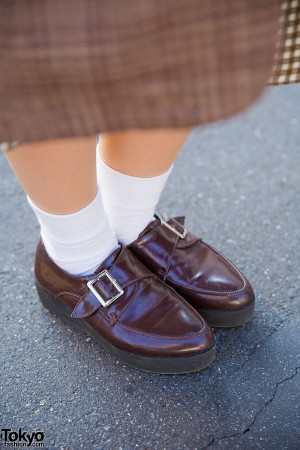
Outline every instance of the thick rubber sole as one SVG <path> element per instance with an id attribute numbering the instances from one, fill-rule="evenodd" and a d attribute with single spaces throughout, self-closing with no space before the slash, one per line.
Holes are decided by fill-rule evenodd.
<path id="1" fill-rule="evenodd" d="M 98 343 L 121 361 L 131 367 L 138 370 L 160 374 L 182 374 L 200 371 L 210 366 L 215 357 L 215 345 L 203 352 L 187 356 L 166 357 L 146 356 L 126 351 L 115 346 L 99 334 L 83 319 L 73 319 L 60 300 L 51 294 L 46 290 L 36 281 L 36 287 L 41 302 L 48 311 L 57 316 L 67 323 L 82 331 L 90 336 Z"/>
<path id="2" fill-rule="evenodd" d="M 196 309 L 199 314 L 204 317 L 204 318 L 211 327 L 216 328 L 225 328 L 236 327 L 241 326 L 251 320 L 254 314 L 255 303 L 255 299 L 253 299 L 252 303 L 243 309 L 234 311 L 230 310 L 216 310 L 197 307 Z"/>

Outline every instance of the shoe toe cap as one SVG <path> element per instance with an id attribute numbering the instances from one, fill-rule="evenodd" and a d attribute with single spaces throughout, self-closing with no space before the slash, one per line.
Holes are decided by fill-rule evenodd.
<path id="1" fill-rule="evenodd" d="M 186 268 L 185 277 L 173 276 L 174 283 L 174 287 L 178 289 L 184 297 L 188 299 L 194 307 L 203 306 L 219 309 L 230 309 L 235 310 L 244 308 L 250 305 L 254 300 L 254 293 L 252 287 L 246 278 L 226 257 L 212 247 L 202 242 L 199 246 L 198 259 L 194 257 L 195 251 L 189 262 L 188 269 Z"/>

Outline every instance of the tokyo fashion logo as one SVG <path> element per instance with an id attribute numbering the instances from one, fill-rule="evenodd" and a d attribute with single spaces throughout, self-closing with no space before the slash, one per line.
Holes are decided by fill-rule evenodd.
<path id="1" fill-rule="evenodd" d="M 42 431 L 38 430 L 31 432 L 25 431 L 21 428 L 17 431 L 10 428 L 1 428 L 0 433 L 0 439 L 4 440 L 3 446 L 8 448 L 32 447 L 39 448 L 44 447 L 44 434 Z"/>

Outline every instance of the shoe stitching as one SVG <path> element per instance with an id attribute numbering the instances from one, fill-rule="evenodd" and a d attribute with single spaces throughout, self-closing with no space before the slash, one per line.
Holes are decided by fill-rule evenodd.
<path id="1" fill-rule="evenodd" d="M 131 296 L 128 300 L 128 301 L 118 313 L 118 317 L 122 317 L 121 316 L 123 313 L 132 302 L 135 298 L 138 284 L 137 281 L 134 284 L 133 291 Z"/>
<path id="2" fill-rule="evenodd" d="M 88 317 L 94 313 L 100 306 L 101 306 L 100 301 L 98 305 L 96 305 L 90 310 L 85 314 L 78 314 L 75 312 L 74 314 L 74 310 L 76 310 L 79 305 L 83 303 L 84 305 L 84 299 L 81 300 L 81 301 L 76 304 L 72 312 L 71 317 L 76 318 L 84 318 Z"/>
<path id="3" fill-rule="evenodd" d="M 163 281 L 166 281 L 168 276 L 169 271 L 171 266 L 173 254 L 179 241 L 179 237 L 177 236 L 174 243 L 173 247 L 170 253 L 169 252 L 169 257 L 167 261 L 167 266 L 164 277 L 163 276 Z"/>
<path id="4" fill-rule="evenodd" d="M 118 321 L 121 315 L 125 310 L 129 304 L 131 304 L 135 297 L 137 288 L 137 283 L 136 281 L 136 285 L 133 289 L 133 291 L 130 297 L 127 302 L 124 306 L 120 311 L 115 311 L 111 314 L 115 314 L 119 316 L 118 317 L 117 321 L 115 321 L 115 323 Z M 109 324 L 110 322 L 110 313 L 109 313 L 106 315 L 104 314 L 102 308 L 98 309 L 97 314 L 107 321 Z"/>
<path id="5" fill-rule="evenodd" d="M 137 329 L 128 326 L 118 321 L 116 324 L 117 325 L 128 330 L 128 331 L 144 336 L 152 338 L 168 340 L 187 340 L 193 337 L 197 337 L 201 335 L 202 335 L 205 330 L 205 325 L 203 322 L 203 326 L 199 332 L 190 334 L 184 337 L 174 337 L 159 335 L 144 332 L 136 330 Z"/>
<path id="6" fill-rule="evenodd" d="M 166 268 L 162 268 L 158 270 L 159 274 L 164 282 L 167 278 L 169 270 L 170 270 L 171 262 L 174 250 L 175 250 L 179 240 L 179 236 L 174 235 L 174 233 L 166 227 L 164 229 L 162 224 L 160 223 L 152 229 L 151 228 L 147 234 L 151 235 L 151 233 L 154 234 L 154 240 L 155 238 L 155 232 L 160 238 L 160 232 L 163 228 L 164 230 L 164 231 L 168 233 L 169 232 L 170 239 L 168 240 L 172 246 L 171 250 L 167 253 L 168 258 L 167 259 L 166 264 Z M 131 244 L 129 245 L 138 245 L 139 243 L 139 238 Z M 183 226 L 173 218 L 169 219 L 172 220 L 176 223 L 183 228 L 185 227 Z M 151 259 L 152 256 L 151 253 L 149 253 Z M 146 247 L 145 250 L 147 250 L 148 249 Z M 175 239 L 174 241 L 172 240 Z M 147 251 L 145 252 L 148 253 Z"/>
<path id="7" fill-rule="evenodd" d="M 78 294 L 72 292 L 66 291 L 61 291 L 59 292 L 55 294 L 53 294 L 57 297 L 59 297 L 65 295 L 69 295 L 77 298 L 80 299 L 83 297 Z"/>
<path id="8" fill-rule="evenodd" d="M 181 284 L 174 281 L 168 280 L 168 283 L 172 283 L 172 285 L 175 285 L 181 288 L 186 291 L 195 293 L 199 293 L 210 296 L 211 295 L 215 296 L 224 297 L 237 296 L 247 291 L 247 285 L 245 286 L 241 289 L 237 291 L 231 291 L 220 292 L 222 293 L 215 291 L 205 291 L 205 290 L 189 288 L 184 285 Z"/>

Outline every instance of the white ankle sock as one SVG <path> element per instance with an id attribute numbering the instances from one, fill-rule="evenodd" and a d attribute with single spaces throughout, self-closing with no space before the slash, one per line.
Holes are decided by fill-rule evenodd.
<path id="1" fill-rule="evenodd" d="M 173 168 L 173 164 L 169 170 L 161 175 L 149 178 L 143 178 L 131 176 L 121 173 L 111 168 L 104 163 L 98 153 L 99 147 L 98 143 L 97 150 L 97 173 L 98 183 L 101 188 L 104 207 L 108 215 L 109 222 L 119 241 L 126 245 L 134 241 L 152 219 L 162 191 Z"/>
<path id="2" fill-rule="evenodd" d="M 62 215 L 52 214 L 41 209 L 31 201 L 31 199 L 27 196 L 28 201 L 36 215 L 41 227 L 41 236 L 46 249 L 50 256 L 59 267 L 74 275 L 87 275 L 93 273 L 101 263 L 118 245 L 116 237 L 109 225 L 107 216 L 104 209 L 99 188 L 97 194 L 92 202 L 82 209 L 74 213 Z"/>

